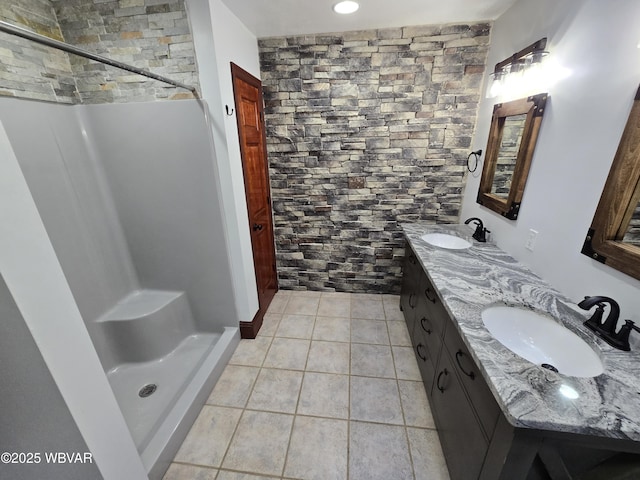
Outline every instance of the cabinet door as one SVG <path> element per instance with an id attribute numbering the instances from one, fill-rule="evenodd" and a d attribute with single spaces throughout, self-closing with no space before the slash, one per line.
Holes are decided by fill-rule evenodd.
<path id="1" fill-rule="evenodd" d="M 403 278 L 401 291 L 400 306 L 405 318 L 410 336 L 413 336 L 414 327 L 416 315 L 416 309 L 418 302 L 418 295 L 420 278 L 423 274 L 422 269 L 416 256 L 410 247 L 407 246 L 405 253 L 405 258 L 403 266 Z"/>
<path id="2" fill-rule="evenodd" d="M 456 373 L 456 369 L 448 351 L 445 347 L 441 353 L 432 394 L 431 403 L 438 432 L 449 471 L 451 480 L 477 480 L 481 470 L 488 447 L 488 442 L 469 402 L 464 392 L 461 382 Z"/>
<path id="3" fill-rule="evenodd" d="M 445 334 L 445 346 L 451 354 L 454 360 L 455 368 L 480 421 L 488 437 L 491 438 L 500 412 L 499 407 L 492 393 L 482 377 L 466 346 L 462 340 L 456 328 L 452 324 Z"/>

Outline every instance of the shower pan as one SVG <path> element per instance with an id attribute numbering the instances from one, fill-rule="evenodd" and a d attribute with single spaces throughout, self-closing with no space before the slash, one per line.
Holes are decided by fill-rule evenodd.
<path id="1" fill-rule="evenodd" d="M 240 339 L 225 234 L 222 229 L 223 213 L 211 134 L 205 115 L 206 105 L 200 100 L 128 104 L 67 106 L 7 98 L 0 99 L 0 120 L 5 128 L 80 313 L 150 479 L 161 479 Z"/>

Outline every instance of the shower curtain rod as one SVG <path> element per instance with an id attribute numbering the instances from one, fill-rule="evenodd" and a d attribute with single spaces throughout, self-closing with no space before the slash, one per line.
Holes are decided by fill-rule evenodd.
<path id="1" fill-rule="evenodd" d="M 66 43 L 41 35 L 11 24 L 4 21 L 0 21 L 0 31 L 17 36 L 60 50 L 128 71 L 134 73 L 166 83 L 191 91 L 197 99 L 199 98 L 198 93 L 196 88 L 153 73 L 148 71 L 95 54 Z"/>

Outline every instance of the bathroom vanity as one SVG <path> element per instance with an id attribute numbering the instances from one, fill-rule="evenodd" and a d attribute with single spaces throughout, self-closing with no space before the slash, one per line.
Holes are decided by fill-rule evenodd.
<path id="1" fill-rule="evenodd" d="M 471 238 L 472 231 L 465 225 L 402 224 L 407 242 L 404 267 L 401 304 L 452 480 L 529 480 L 599 478 L 615 480 L 614 469 L 630 470 L 640 465 L 633 454 L 640 454 L 640 350 L 632 348 L 631 352 L 618 351 L 601 341 L 581 324 L 587 317 L 573 308 L 575 302 L 565 298 L 528 269 L 490 243 L 479 243 Z M 605 372 L 593 377 L 574 377 L 555 372 L 534 364 L 515 354 L 492 336 L 482 321 L 482 311 L 494 305 L 514 306 L 550 317 L 577 335 L 597 352 Z M 469 248 L 454 250 L 433 246 L 420 238 L 427 233 L 443 233 L 463 238 L 472 244 Z"/>

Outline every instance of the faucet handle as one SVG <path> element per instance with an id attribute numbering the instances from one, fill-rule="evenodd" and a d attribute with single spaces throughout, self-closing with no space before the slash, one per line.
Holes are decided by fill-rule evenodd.
<path id="1" fill-rule="evenodd" d="M 629 320 L 625 320 L 625 324 L 620 329 L 611 340 L 613 343 L 609 343 L 623 351 L 629 351 L 630 349 L 629 339 L 631 330 L 635 330 L 640 332 L 640 328 L 636 327 L 633 321 Z"/>

